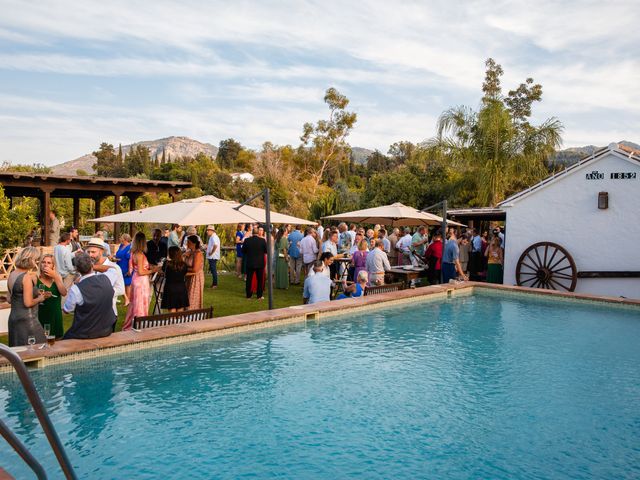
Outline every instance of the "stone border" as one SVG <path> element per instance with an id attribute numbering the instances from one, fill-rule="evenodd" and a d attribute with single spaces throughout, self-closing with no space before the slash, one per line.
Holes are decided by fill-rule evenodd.
<path id="1" fill-rule="evenodd" d="M 633 300 L 537 289 L 472 282 L 461 282 L 456 284 L 440 285 L 398 291 L 352 299 L 289 307 L 268 311 L 254 312 L 209 319 L 188 323 L 147 329 L 140 331 L 117 332 L 108 337 L 88 340 L 59 340 L 53 347 L 39 350 L 20 352 L 20 356 L 28 365 L 40 367 L 144 349 L 261 329 L 314 320 L 328 319 L 346 313 L 360 313 L 370 310 L 377 310 L 380 306 L 389 307 L 431 300 L 435 301 L 452 296 L 471 295 L 477 289 L 481 290 L 485 289 L 545 297 L 592 301 L 604 304 L 626 305 L 640 308 L 640 300 Z M 4 358 L 0 358 L 0 373 L 14 370 Z"/>

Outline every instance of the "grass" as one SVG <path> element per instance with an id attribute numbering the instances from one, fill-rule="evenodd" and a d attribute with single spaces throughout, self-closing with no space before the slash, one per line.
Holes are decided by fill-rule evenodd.
<path id="1" fill-rule="evenodd" d="M 219 273 L 217 289 L 208 288 L 211 282 L 210 274 L 205 276 L 206 284 L 203 301 L 205 307 L 213 306 L 214 317 L 220 317 L 230 315 L 264 310 L 268 309 L 268 301 L 265 287 L 265 300 L 257 300 L 254 295 L 252 299 L 245 299 L 245 282 L 231 273 Z M 302 304 L 302 285 L 291 285 L 288 290 L 273 289 L 274 308 L 280 308 Z M 122 296 L 118 305 L 118 321 L 116 325 L 116 331 L 121 330 L 126 314 L 126 308 L 122 303 Z M 63 315 L 64 328 L 65 332 L 72 324 L 73 314 Z M 4 335 L 0 337 L 0 343 L 8 344 L 8 336 Z M 153 306 L 153 298 L 150 307 L 150 310 Z"/>

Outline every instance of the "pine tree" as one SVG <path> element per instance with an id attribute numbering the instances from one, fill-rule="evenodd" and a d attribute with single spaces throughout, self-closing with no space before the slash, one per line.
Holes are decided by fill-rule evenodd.
<path id="1" fill-rule="evenodd" d="M 165 147 L 163 147 L 161 162 L 163 165 L 166 163 L 166 154 Z"/>

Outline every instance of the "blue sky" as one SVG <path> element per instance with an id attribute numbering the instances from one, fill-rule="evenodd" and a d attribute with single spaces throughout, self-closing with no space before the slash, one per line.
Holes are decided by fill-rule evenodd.
<path id="1" fill-rule="evenodd" d="M 322 93 L 332 85 L 350 98 L 350 108 L 358 113 L 358 122 L 349 139 L 351 145 L 386 150 L 391 143 L 401 140 L 419 142 L 434 135 L 437 116 L 448 107 L 462 104 L 477 107 L 486 58 L 493 57 L 503 66 L 505 91 L 531 76 L 544 87 L 543 102 L 534 108 L 534 121 L 556 115 L 565 125 L 564 146 L 603 145 L 623 139 L 640 142 L 640 53 L 640 8 L 636 1 L 457 1 L 291 1 L 232 2 L 198 1 L 42 1 L 0 0 L 0 151 L 0 162 L 57 164 L 94 150 L 103 140 L 117 145 L 181 134 L 213 145 L 230 136 L 255 149 L 265 142 L 298 145 L 302 124 L 326 116 Z"/>

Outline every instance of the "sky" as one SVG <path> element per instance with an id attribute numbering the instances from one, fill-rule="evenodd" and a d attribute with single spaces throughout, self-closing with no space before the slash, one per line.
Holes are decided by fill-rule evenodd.
<path id="1" fill-rule="evenodd" d="M 640 6 L 637 1 L 537 1 L 499 0 L 455 1 L 433 0 L 392 2 L 379 0 L 341 1 L 164 1 L 160 0 L 46 1 L 0 0 L 0 162 L 53 165 L 90 153 L 104 141 L 116 145 L 180 135 L 216 145 L 223 139 L 234 138 L 249 148 L 259 148 L 264 141 L 298 146 L 303 124 L 325 118 L 328 111 L 322 99 L 326 89 L 333 86 L 350 99 L 349 109 L 358 113 L 358 121 L 348 140 L 351 145 L 385 151 L 396 141 L 420 142 L 433 136 L 439 114 L 456 105 L 479 106 L 485 59 L 492 57 L 504 68 L 503 88 L 506 92 L 530 76 L 543 85 L 543 101 L 534 107 L 533 118 L 537 123 L 556 116 L 565 125 L 564 147 L 607 144 L 622 140 L 640 142 Z"/>

